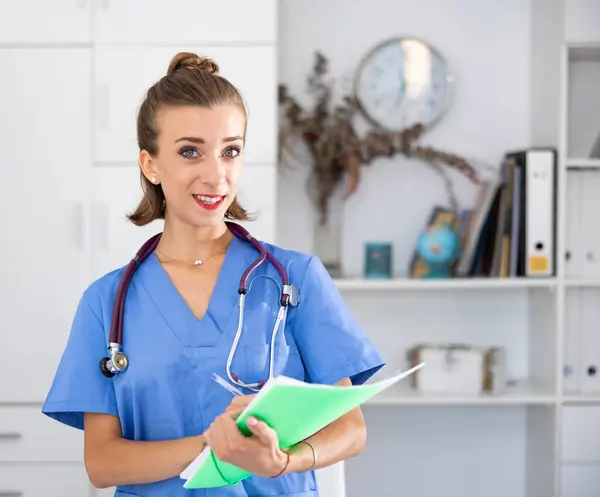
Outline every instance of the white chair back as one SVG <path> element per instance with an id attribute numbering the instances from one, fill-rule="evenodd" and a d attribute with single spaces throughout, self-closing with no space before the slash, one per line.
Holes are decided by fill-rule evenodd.
<path id="1" fill-rule="evenodd" d="M 340 462 L 328 467 L 319 469 L 315 471 L 316 476 L 319 487 L 319 497 L 346 497 L 345 475 L 344 468 L 344 462 Z"/>

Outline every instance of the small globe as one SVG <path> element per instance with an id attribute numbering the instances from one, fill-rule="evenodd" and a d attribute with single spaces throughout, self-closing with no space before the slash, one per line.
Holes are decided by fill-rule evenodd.
<path id="1" fill-rule="evenodd" d="M 458 237 L 454 231 L 448 228 L 442 227 L 431 227 L 424 232 L 419 238 L 418 243 L 418 250 L 422 258 L 428 263 L 438 265 L 452 262 L 457 254 L 459 243 Z"/>

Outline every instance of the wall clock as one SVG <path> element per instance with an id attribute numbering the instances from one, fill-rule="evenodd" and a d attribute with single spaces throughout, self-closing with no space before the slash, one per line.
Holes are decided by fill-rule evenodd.
<path id="1" fill-rule="evenodd" d="M 451 100 L 454 82 L 446 61 L 439 52 L 428 43 L 413 37 L 402 37 L 387 40 L 373 48 L 362 60 L 355 76 L 354 87 L 355 97 L 361 111 L 372 124 L 391 132 L 401 131 L 419 122 L 429 129 L 445 114 Z"/>

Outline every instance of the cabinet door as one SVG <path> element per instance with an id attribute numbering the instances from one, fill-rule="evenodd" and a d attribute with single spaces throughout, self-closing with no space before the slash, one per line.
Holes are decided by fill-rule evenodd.
<path id="1" fill-rule="evenodd" d="M 46 464 L 22 465 L 9 464 L 5 465 L 0 464 L 0 497 L 85 497 L 91 495 L 93 488 L 90 483 L 84 465 L 60 464 L 50 462 Z"/>
<path id="2" fill-rule="evenodd" d="M 583 464 L 581 465 L 562 465 L 561 490 L 561 497 L 598 497 L 600 485 L 600 465 Z"/>
<path id="3" fill-rule="evenodd" d="M 89 43 L 91 39 L 91 13 L 90 0 L 29 0 L 25 1 L 13 0 L 1 0 L 0 5 L 0 43 L 20 44 L 45 43 Z"/>
<path id="4" fill-rule="evenodd" d="M 600 3 L 596 0 L 565 0 L 565 35 L 566 41 L 571 42 L 587 43 L 600 42 L 600 31 L 598 27 L 600 20 Z"/>
<path id="5" fill-rule="evenodd" d="M 0 49 L 0 66 L 2 70 L 2 90 L 0 94 L 0 135 L 2 139 L 0 150 L 0 164 L 4 172 L 4 180 L 0 182 L 0 206 L 3 213 L 3 242 L 0 247 L 1 274 L 0 285 L 0 333 L 3 349 L 2 364 L 11 381 L 0 381 L 0 401 L 44 401 L 68 335 L 77 303 L 88 281 L 88 257 L 85 244 L 85 224 L 88 178 L 91 169 L 89 121 L 90 49 L 54 49 L 34 50 Z"/>
<path id="6" fill-rule="evenodd" d="M 98 167 L 94 169 L 93 185 L 94 189 L 94 200 L 92 208 L 91 236 L 93 277 L 97 278 L 128 263 L 147 239 L 163 230 L 163 221 L 158 220 L 144 227 L 136 227 L 125 217 L 134 210 L 142 196 L 139 167 L 135 167 L 108 168 Z"/>
<path id="7" fill-rule="evenodd" d="M 565 463 L 582 463 L 587 464 L 592 462 L 600 465 L 600 431 L 597 424 L 600 416 L 600 407 L 596 406 L 566 406 L 563 411 L 562 442 L 561 460 Z"/>
<path id="8" fill-rule="evenodd" d="M 168 2 L 161 0 L 132 0 L 122 1 L 99 0 L 94 14 L 95 30 L 95 41 L 99 43 L 128 43 L 132 40 L 144 44 L 177 43 L 193 44 L 262 43 L 274 43 L 277 38 L 277 0 L 230 0 L 226 2 L 206 0 L 172 0 Z"/>
<path id="9" fill-rule="evenodd" d="M 148 88 L 164 75 L 173 56 L 179 51 L 189 51 L 211 57 L 220 65 L 222 75 L 229 78 L 240 90 L 248 108 L 249 117 L 245 155 L 246 162 L 263 163 L 275 163 L 277 140 L 277 94 L 276 49 L 272 47 L 195 47 L 148 48 L 138 47 L 101 48 L 95 52 L 96 72 L 95 96 L 97 120 L 94 135 L 94 162 L 113 166 L 124 163 L 136 165 L 139 153 L 136 135 L 136 118 L 139 107 Z"/>
<path id="10" fill-rule="evenodd" d="M 66 462 L 83 462 L 83 432 L 64 425 L 40 413 L 40 406 L 0 406 L 0 463 L 32 463 L 42 461 L 49 461 L 53 463 Z"/>

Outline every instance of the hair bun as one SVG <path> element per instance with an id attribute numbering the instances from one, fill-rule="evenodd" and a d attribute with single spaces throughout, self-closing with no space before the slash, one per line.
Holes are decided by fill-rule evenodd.
<path id="1" fill-rule="evenodd" d="M 219 73 L 219 68 L 218 64 L 208 57 L 201 57 L 196 54 L 188 52 L 180 52 L 174 56 L 169 65 L 167 74 L 170 75 L 181 69 L 186 69 L 190 70 L 199 69 L 215 75 Z"/>

